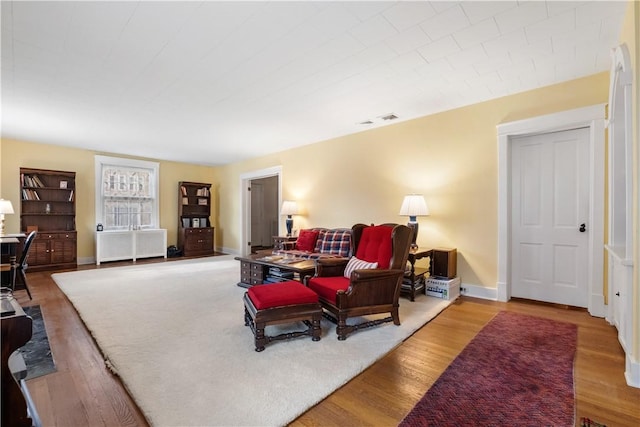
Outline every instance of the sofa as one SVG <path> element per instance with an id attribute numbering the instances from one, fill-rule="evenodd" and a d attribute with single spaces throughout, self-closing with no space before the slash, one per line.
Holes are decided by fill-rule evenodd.
<path id="1" fill-rule="evenodd" d="M 350 228 L 312 228 L 300 230 L 297 240 L 292 242 L 285 242 L 283 249 L 279 249 L 279 253 L 288 256 L 306 259 L 333 258 L 338 257 L 350 258 L 353 254 L 352 231 Z"/>

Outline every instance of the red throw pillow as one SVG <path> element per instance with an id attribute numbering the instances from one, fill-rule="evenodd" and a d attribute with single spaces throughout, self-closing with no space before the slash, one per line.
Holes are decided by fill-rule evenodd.
<path id="1" fill-rule="evenodd" d="M 316 241 L 318 237 L 319 233 L 318 231 L 306 230 L 301 230 L 297 239 L 296 244 L 296 248 L 301 251 L 311 252 L 314 250 Z"/>

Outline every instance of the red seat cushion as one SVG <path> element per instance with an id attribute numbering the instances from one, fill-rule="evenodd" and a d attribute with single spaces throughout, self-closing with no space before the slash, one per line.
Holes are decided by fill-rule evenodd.
<path id="1" fill-rule="evenodd" d="M 297 281 L 288 281 L 269 285 L 260 285 L 249 288 L 247 292 L 255 307 L 259 310 L 277 307 L 304 304 L 310 304 L 317 303 L 319 299 L 317 294 Z"/>
<path id="2" fill-rule="evenodd" d="M 377 226 L 364 227 L 362 234 L 357 250 L 356 257 L 361 260 L 369 262 L 377 262 L 380 269 L 388 269 L 389 267 L 392 254 L 392 242 L 391 238 L 393 227 L 381 225 Z"/>
<path id="3" fill-rule="evenodd" d="M 319 233 L 319 231 L 309 230 L 301 230 L 298 237 L 296 242 L 296 246 L 297 250 L 310 252 L 314 250 Z"/>
<path id="4" fill-rule="evenodd" d="M 332 277 L 314 277 L 309 280 L 308 287 L 319 296 L 335 304 L 336 302 L 336 294 L 338 290 L 342 290 L 346 291 L 350 284 L 350 280 L 342 276 L 336 276 Z"/>

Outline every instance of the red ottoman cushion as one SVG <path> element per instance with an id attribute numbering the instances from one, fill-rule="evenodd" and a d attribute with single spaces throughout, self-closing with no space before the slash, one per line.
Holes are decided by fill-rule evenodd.
<path id="1" fill-rule="evenodd" d="M 297 281 L 289 281 L 268 285 L 260 285 L 249 288 L 247 292 L 256 309 L 260 310 L 277 307 L 304 304 L 312 304 L 318 302 L 318 295 Z"/>

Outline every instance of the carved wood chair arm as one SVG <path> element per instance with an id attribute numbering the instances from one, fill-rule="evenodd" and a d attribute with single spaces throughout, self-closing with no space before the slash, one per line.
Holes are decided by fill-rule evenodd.
<path id="1" fill-rule="evenodd" d="M 398 269 L 384 270 L 370 269 L 368 270 L 355 270 L 351 275 L 351 282 L 349 288 L 345 291 L 338 291 L 336 302 L 338 307 L 342 308 L 382 304 L 387 304 L 392 301 L 395 303 L 399 295 L 399 288 L 405 271 Z"/>
<path id="2" fill-rule="evenodd" d="M 320 277 L 341 276 L 344 274 L 344 270 L 348 262 L 348 258 L 321 258 L 316 260 L 316 269 L 315 276 Z"/>

